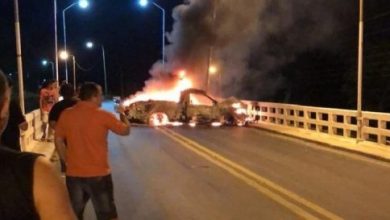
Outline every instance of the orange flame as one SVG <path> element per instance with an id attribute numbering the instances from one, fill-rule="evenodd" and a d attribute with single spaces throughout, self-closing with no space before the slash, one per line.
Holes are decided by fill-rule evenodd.
<path id="1" fill-rule="evenodd" d="M 184 71 L 180 71 L 180 73 L 179 78 L 175 79 L 176 81 L 173 86 L 172 88 L 163 90 L 156 88 L 148 88 L 148 91 L 139 92 L 132 96 L 128 99 L 123 102 L 123 105 L 128 106 L 133 103 L 135 102 L 142 101 L 154 100 L 179 102 L 181 92 L 185 90 L 193 87 L 193 84 L 191 80 L 185 77 L 185 73 Z"/>

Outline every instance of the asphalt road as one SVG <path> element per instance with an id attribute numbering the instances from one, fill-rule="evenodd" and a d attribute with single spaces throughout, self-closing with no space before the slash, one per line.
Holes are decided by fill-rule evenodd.
<path id="1" fill-rule="evenodd" d="M 134 127 L 130 136 L 120 137 L 110 134 L 110 158 L 114 182 L 116 202 L 120 219 L 251 219 L 390 219 L 388 208 L 390 201 L 390 164 L 354 154 L 333 150 L 323 146 L 251 128 L 182 128 L 159 129 L 144 127 Z M 90 205 L 86 211 L 86 219 L 94 219 L 93 211 Z"/>

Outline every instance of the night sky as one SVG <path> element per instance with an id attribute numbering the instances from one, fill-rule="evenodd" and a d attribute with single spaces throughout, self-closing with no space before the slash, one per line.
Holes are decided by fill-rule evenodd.
<path id="1" fill-rule="evenodd" d="M 67 48 L 75 54 L 77 62 L 84 68 L 90 71 L 77 70 L 79 81 L 95 81 L 103 85 L 103 71 L 101 53 L 100 49 L 88 50 L 84 47 L 85 41 L 90 40 L 104 45 L 106 52 L 107 69 L 109 77 L 109 87 L 112 92 L 118 94 L 123 89 L 123 94 L 130 94 L 142 88 L 144 82 L 149 76 L 148 72 L 153 63 L 161 57 L 161 11 L 152 5 L 147 8 L 139 8 L 135 0 L 117 0 L 113 1 L 101 0 L 92 0 L 89 8 L 85 10 L 75 7 L 66 11 L 67 43 Z M 53 1 L 49 0 L 32 1 L 26 0 L 19 0 L 22 38 L 22 49 L 26 86 L 28 90 L 37 91 L 40 84 L 43 80 L 51 77 L 51 67 L 42 67 L 41 62 L 42 58 L 54 60 L 54 46 Z M 0 68 L 7 73 L 15 73 L 17 70 L 15 54 L 15 44 L 13 4 L 13 0 L 1 0 L 0 5 Z M 75 1 L 69 0 L 57 0 L 59 12 L 58 21 L 59 50 L 63 46 L 62 17 L 62 9 Z M 157 1 L 167 11 L 167 31 L 171 30 L 172 23 L 171 12 L 172 8 L 183 1 L 177 0 Z M 60 77 L 64 79 L 64 67 L 60 64 Z"/>
<path id="2" fill-rule="evenodd" d="M 243 75 L 239 78 L 229 78 L 224 81 L 225 96 L 233 95 L 245 99 L 259 100 L 317 106 L 355 109 L 356 105 L 356 81 L 358 0 L 276 0 L 272 1 L 244 0 L 241 5 L 237 5 L 238 1 L 222 0 L 216 24 L 221 32 L 210 35 L 215 37 L 219 58 L 226 61 L 226 73 L 236 74 L 235 62 L 229 62 L 239 53 L 237 49 L 246 48 L 242 57 L 243 67 L 236 73 Z M 103 85 L 103 71 L 100 50 L 87 50 L 84 46 L 86 39 L 105 45 L 110 92 L 117 95 L 130 95 L 142 89 L 146 80 L 151 77 L 149 72 L 152 66 L 161 56 L 161 13 L 156 7 L 140 8 L 135 0 L 93 0 L 89 9 L 85 10 L 75 7 L 67 11 L 67 40 L 69 50 L 75 54 L 77 61 L 81 66 L 77 71 L 79 81 L 95 81 Z M 390 112 L 390 5 L 388 0 L 365 0 L 365 32 L 363 110 Z M 19 0 L 20 8 L 24 70 L 27 91 L 35 93 L 44 79 L 50 78 L 51 74 L 50 68 L 41 67 L 42 58 L 54 59 L 53 5 L 51 0 L 32 1 L 28 0 Z M 0 5 L 0 66 L 7 74 L 16 72 L 13 0 L 1 0 Z M 245 32 L 241 30 L 245 25 L 244 18 L 241 23 L 236 20 L 249 14 L 252 4 L 263 7 L 258 16 L 253 16 L 245 19 L 264 21 L 257 28 L 262 31 L 253 42 L 241 45 L 239 41 L 245 41 Z M 172 9 L 184 0 L 156 0 L 167 12 L 167 32 L 172 31 Z M 197 29 L 200 22 L 187 22 L 183 25 L 193 25 L 191 35 L 182 36 L 189 42 L 200 42 L 203 32 Z M 68 0 L 58 1 L 59 15 L 58 20 L 59 48 L 63 47 L 61 10 L 74 1 Z M 60 64 L 60 77 L 64 80 L 64 66 Z M 224 32 L 223 27 L 233 27 L 234 31 Z M 190 0 L 197 3 L 207 2 L 207 0 Z M 196 17 L 196 14 L 189 14 L 186 19 Z M 229 80 L 240 87 L 234 89 Z M 195 52 L 180 52 L 185 56 Z M 194 49 L 187 45 L 183 48 Z M 185 57 L 186 62 L 191 58 Z"/>

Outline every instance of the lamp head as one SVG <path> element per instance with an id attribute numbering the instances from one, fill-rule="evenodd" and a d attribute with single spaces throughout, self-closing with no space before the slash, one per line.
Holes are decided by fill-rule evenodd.
<path id="1" fill-rule="evenodd" d="M 88 49 L 92 49 L 94 46 L 93 42 L 89 41 L 87 42 L 85 43 L 87 44 L 85 44 Z"/>
<path id="2" fill-rule="evenodd" d="M 64 51 L 60 51 L 59 54 L 60 59 L 65 60 L 67 60 L 69 57 L 69 55 L 67 51 L 63 50 Z"/>
<path id="3" fill-rule="evenodd" d="M 86 0 L 79 0 L 78 4 L 80 8 L 84 9 L 87 8 L 88 8 L 89 4 L 90 3 Z"/>
<path id="4" fill-rule="evenodd" d="M 148 0 L 139 0 L 139 5 L 142 7 L 146 7 L 148 4 L 149 3 Z"/>

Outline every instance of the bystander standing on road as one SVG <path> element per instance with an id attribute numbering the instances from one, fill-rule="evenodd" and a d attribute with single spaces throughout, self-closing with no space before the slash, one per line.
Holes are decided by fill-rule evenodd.
<path id="1" fill-rule="evenodd" d="M 48 122 L 49 113 L 51 109 L 58 99 L 58 92 L 56 86 L 56 81 L 45 81 L 42 85 L 41 89 L 40 90 L 40 99 L 39 101 L 41 113 L 42 127 L 43 136 L 41 137 L 42 141 L 49 141 L 51 140 L 52 130 L 49 126 L 49 120 Z"/>
<path id="2" fill-rule="evenodd" d="M 61 85 L 59 93 L 63 98 L 64 99 L 60 101 L 55 104 L 54 105 L 50 111 L 49 116 L 49 123 L 51 128 L 55 130 L 55 125 L 57 122 L 62 112 L 66 109 L 73 106 L 77 103 L 78 99 L 75 96 L 75 92 L 73 87 L 74 86 L 65 82 Z M 61 171 L 65 173 L 65 165 L 64 161 L 59 158 L 60 159 L 61 167 Z M 55 160 L 53 158 L 57 158 L 60 156 L 57 154 L 53 154 L 55 155 L 52 159 Z M 56 148 L 57 152 L 58 153 L 58 148 L 57 150 Z"/>
<path id="3" fill-rule="evenodd" d="M 11 99 L 9 109 L 9 117 L 7 126 L 4 131 L 1 137 L 1 144 L 8 147 L 14 149 L 12 150 L 20 151 L 22 150 L 20 144 L 20 130 L 24 130 L 23 131 L 27 130 L 28 126 L 28 125 L 22 112 L 19 104 L 15 99 Z M 12 93 L 13 84 L 12 80 L 8 77 L 8 85 L 10 88 Z"/>
<path id="4" fill-rule="evenodd" d="M 54 104 L 49 113 L 49 123 L 51 128 L 55 129 L 55 125 L 59 118 L 62 112 L 66 109 L 73 106 L 77 103 L 78 100 L 76 96 L 75 97 L 75 92 L 72 84 L 64 83 L 63 83 L 60 88 L 59 94 L 64 98 L 62 100 Z"/>
<path id="5" fill-rule="evenodd" d="M 74 107 L 64 110 L 59 120 L 56 125 L 55 134 L 55 142 L 60 152 L 60 157 L 66 161 L 66 182 L 74 211 L 79 219 L 82 219 L 83 211 L 88 200 L 91 199 L 98 219 L 102 220 L 117 219 L 117 215 L 113 193 L 113 186 L 110 168 L 108 162 L 108 146 L 107 142 L 108 132 L 111 131 L 119 135 L 128 135 L 130 132 L 130 124 L 125 115 L 123 107 L 119 107 L 117 111 L 120 115 L 120 121 L 112 113 L 105 111 L 100 108 L 103 98 L 101 86 L 95 83 L 85 83 L 80 89 L 79 96 L 80 100 Z"/>
<path id="6" fill-rule="evenodd" d="M 0 189 L 2 189 L 0 199 L 0 219 L 8 219 L 49 220 L 55 219 L 62 220 L 74 220 L 75 216 L 71 207 L 69 199 L 66 194 L 66 189 L 60 178 L 47 160 L 36 154 L 15 151 L 4 147 L 0 147 Z M 0 70 L 0 136 L 7 125 L 11 91 L 7 84 L 6 76 Z"/>

